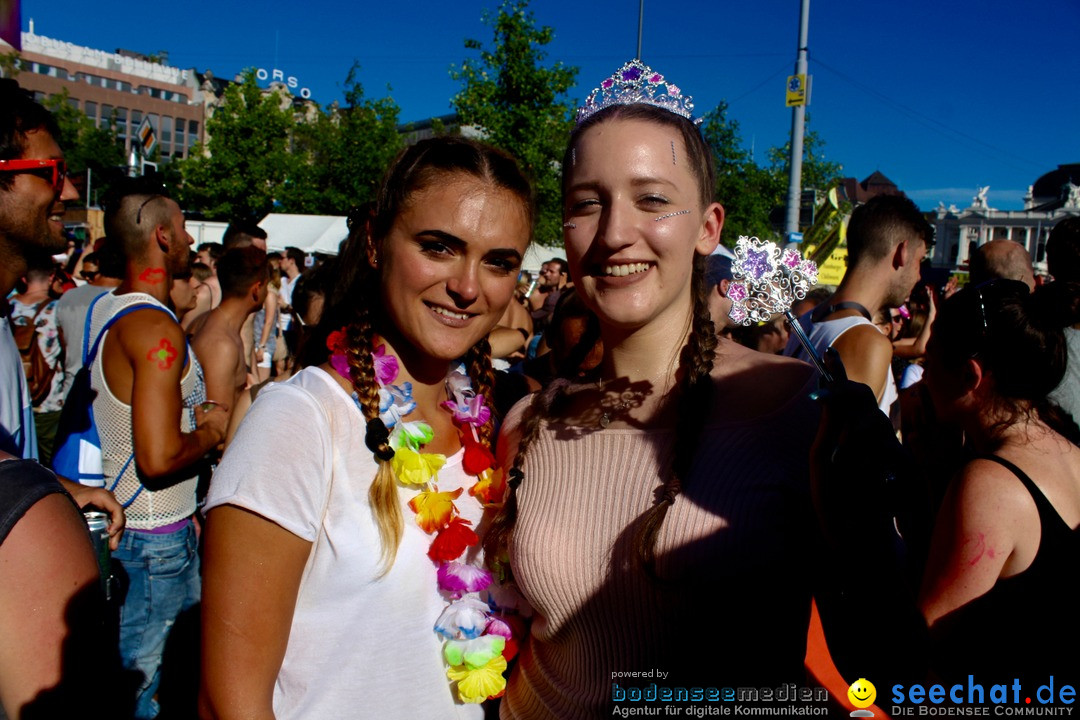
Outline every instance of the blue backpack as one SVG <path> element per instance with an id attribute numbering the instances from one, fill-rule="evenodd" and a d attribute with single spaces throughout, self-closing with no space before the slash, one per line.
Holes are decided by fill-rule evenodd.
<path id="1" fill-rule="evenodd" d="M 134 304 L 123 309 L 107 321 L 91 344 L 90 339 L 91 322 L 94 308 L 104 294 L 94 299 L 87 312 L 83 340 L 83 366 L 78 370 L 61 412 L 56 438 L 52 467 L 56 474 L 77 483 L 103 488 L 106 483 L 102 460 L 101 442 L 94 418 L 92 405 L 97 393 L 91 386 L 91 367 L 96 357 L 101 340 L 112 325 L 123 317 L 137 310 L 150 309 L 168 312 L 164 307 L 148 303 Z M 133 453 L 117 475 L 117 479 L 122 476 L 134 458 Z"/>

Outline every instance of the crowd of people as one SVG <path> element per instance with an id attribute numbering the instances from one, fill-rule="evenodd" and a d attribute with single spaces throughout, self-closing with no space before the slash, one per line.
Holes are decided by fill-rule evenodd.
<path id="1" fill-rule="evenodd" d="M 531 184 L 512 156 L 476 140 L 444 135 L 409 145 L 389 167 L 374 204 L 349 214 L 349 234 L 336 258 L 309 256 L 251 222 L 233 222 L 219 243 L 193 244 L 182 209 L 161 184 L 135 178 L 114 188 L 104 210 L 105 235 L 84 249 L 67 245 L 63 204 L 74 199 L 54 118 L 10 80 L 0 84 L 0 503 L 0 703 L 8 717 L 401 718 L 606 718 L 642 671 L 664 688 L 819 686 L 831 675 L 894 682 L 1076 684 L 1077 588 L 1071 565 L 1080 555 L 1080 315 L 1080 217 L 1059 222 L 1047 247 L 1052 282 L 1037 282 L 1022 246 L 998 240 L 978 249 L 968 282 L 936 286 L 922 278 L 934 231 L 910 199 L 879 196 L 854 209 L 847 230 L 848 268 L 838 288 L 814 290 L 791 310 L 810 342 L 803 346 L 782 316 L 747 327 L 730 320 L 739 297 L 711 151 L 694 121 L 690 97 L 637 59 L 603 81 L 581 107 L 562 162 L 565 256 L 546 261 L 536 279 L 521 271 L 536 215 Z M 79 510 L 105 512 L 108 526 L 96 551 Z M 826 660 L 808 660 L 817 627 L 828 641 Z M 846 714 L 844 697 L 827 706 Z"/>

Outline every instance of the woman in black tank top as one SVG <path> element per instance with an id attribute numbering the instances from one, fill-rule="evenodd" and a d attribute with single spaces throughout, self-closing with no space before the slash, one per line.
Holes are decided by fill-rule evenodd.
<path id="1" fill-rule="evenodd" d="M 1080 638 L 1080 530 L 1080 432 L 1071 418 L 1046 398 L 1065 374 L 1066 345 L 1047 292 L 1041 288 L 1032 294 L 1020 281 L 997 280 L 956 293 L 942 308 L 928 352 L 925 378 L 938 416 L 961 427 L 973 456 L 950 486 L 939 515 L 919 604 L 930 626 L 934 650 L 932 667 L 941 680 L 967 683 L 969 675 L 988 692 L 993 684 L 1007 684 L 1020 680 L 1020 704 L 1053 678 L 1055 692 L 1080 680 L 1076 653 Z"/>

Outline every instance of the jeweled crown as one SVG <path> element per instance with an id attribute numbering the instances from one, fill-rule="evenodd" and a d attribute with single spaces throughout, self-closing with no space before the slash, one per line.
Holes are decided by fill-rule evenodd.
<path id="1" fill-rule="evenodd" d="M 610 77 L 604 80 L 587 98 L 583 106 L 577 110 L 576 122 L 580 123 L 597 112 L 607 107 L 617 105 L 644 104 L 660 107 L 688 119 L 692 119 L 693 105 L 691 96 L 683 95 L 679 87 L 665 80 L 663 76 L 639 60 L 635 59 L 626 63 Z"/>

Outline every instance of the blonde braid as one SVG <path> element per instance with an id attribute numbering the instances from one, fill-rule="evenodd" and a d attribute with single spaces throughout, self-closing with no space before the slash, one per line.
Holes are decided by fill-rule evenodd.
<path id="1" fill-rule="evenodd" d="M 376 452 L 377 472 L 368 493 L 370 503 L 378 528 L 381 548 L 380 561 L 382 565 L 380 577 L 386 574 L 394 563 L 404 528 L 404 521 L 399 500 L 396 480 L 390 460 L 385 458 L 388 451 L 392 458 L 390 447 L 384 443 Z M 359 314 L 357 321 L 349 325 L 346 330 L 347 348 L 346 356 L 349 364 L 351 382 L 359 400 L 362 411 L 368 422 L 368 434 L 372 432 L 374 423 L 383 424 L 379 418 L 379 390 L 375 375 L 373 355 L 374 332 L 366 306 Z"/>

